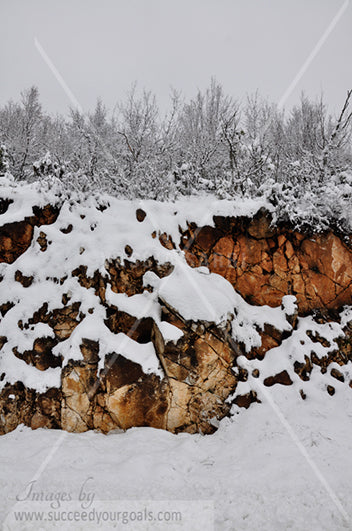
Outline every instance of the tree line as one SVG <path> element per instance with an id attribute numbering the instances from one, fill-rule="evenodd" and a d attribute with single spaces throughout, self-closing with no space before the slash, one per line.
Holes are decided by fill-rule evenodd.
<path id="1" fill-rule="evenodd" d="M 127 198 L 149 198 L 161 200 L 171 200 L 179 196 L 210 192 L 220 198 L 256 197 L 265 196 L 275 205 L 279 218 L 302 216 L 309 223 L 319 217 L 320 224 L 326 219 L 344 225 L 351 198 L 352 180 L 351 105 L 352 90 L 348 92 L 339 116 L 334 117 L 329 114 L 322 98 L 312 101 L 302 94 L 300 103 L 287 112 L 260 97 L 257 93 L 240 102 L 225 93 L 221 85 L 213 78 L 210 84 L 204 91 L 199 90 L 193 98 L 186 100 L 176 90 L 171 93 L 169 112 L 161 114 L 155 95 L 148 91 L 132 86 L 125 99 L 117 104 L 113 113 L 109 113 L 102 101 L 98 100 L 94 110 L 86 114 L 76 109 L 71 109 L 68 116 L 51 115 L 42 108 L 38 89 L 33 87 L 22 92 L 20 101 L 11 101 L 0 107 L 0 172 L 9 171 L 16 180 L 33 181 L 55 176 L 67 190 L 74 189 L 81 191 L 99 190 Z"/>

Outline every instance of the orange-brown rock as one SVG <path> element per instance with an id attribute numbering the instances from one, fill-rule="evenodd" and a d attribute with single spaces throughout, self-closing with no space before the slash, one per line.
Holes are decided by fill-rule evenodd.
<path id="1" fill-rule="evenodd" d="M 187 249 L 183 252 L 185 252 L 185 258 L 188 265 L 192 267 L 199 267 L 201 262 L 198 256 L 190 252 Z"/>
<path id="2" fill-rule="evenodd" d="M 93 414 L 94 404 L 93 399 L 97 390 L 97 364 L 92 364 L 81 362 L 72 362 L 62 370 L 62 396 L 61 423 L 62 429 L 71 432 L 84 432 L 93 427 Z"/>
<path id="3" fill-rule="evenodd" d="M 338 369 L 334 368 L 331 371 L 331 376 L 338 380 L 338 381 L 343 382 L 345 381 L 345 379 L 342 373 Z"/>
<path id="4" fill-rule="evenodd" d="M 13 263 L 21 254 L 27 250 L 31 243 L 33 234 L 33 225 L 26 221 L 22 221 L 4 225 L 0 229 L 0 262 Z"/>
<path id="5" fill-rule="evenodd" d="M 30 389 L 25 388 L 22 382 L 17 382 L 12 385 L 7 384 L 0 393 L 0 434 L 4 434 L 10 432 L 22 423 L 35 429 L 40 427 L 55 428 L 61 427 L 61 390 L 53 388 L 49 389 L 44 393 L 37 393 Z"/>
<path id="6" fill-rule="evenodd" d="M 84 314 L 79 311 L 81 302 L 76 302 L 70 305 L 48 312 L 48 304 L 44 303 L 26 322 L 19 321 L 18 326 L 22 329 L 30 328 L 29 326 L 40 322 L 47 323 L 53 330 L 58 341 L 64 340 L 68 338 L 79 323 L 84 318 Z"/>
<path id="7" fill-rule="evenodd" d="M 33 208 L 34 215 L 26 218 L 22 221 L 6 224 L 0 227 L 0 262 L 12 263 L 22 254 L 27 250 L 31 243 L 33 235 L 34 227 L 54 223 L 57 218 L 59 213 L 59 209 L 50 205 L 48 205 L 41 209 L 37 207 Z"/>
<path id="8" fill-rule="evenodd" d="M 256 358 L 260 359 L 260 360 L 264 358 L 267 351 L 278 346 L 282 342 L 282 338 L 283 334 L 276 330 L 272 326 L 265 324 L 264 330 L 260 331 L 259 329 L 259 333 L 261 337 L 261 346 L 253 348 L 247 356 L 249 359 Z"/>
<path id="9" fill-rule="evenodd" d="M 196 242 L 198 248 L 206 252 L 209 252 L 221 236 L 221 232 L 217 229 L 210 226 L 205 226 L 196 230 L 194 234 L 191 238 L 191 241 Z"/>
<path id="10" fill-rule="evenodd" d="M 130 245 L 126 245 L 124 250 L 125 250 L 126 255 L 129 257 L 131 257 L 132 253 L 133 255 L 133 250 L 131 246 Z"/>
<path id="11" fill-rule="evenodd" d="M 47 250 L 48 244 L 46 233 L 42 231 L 40 231 L 40 233 L 37 239 L 38 245 L 39 243 L 40 249 L 43 253 L 44 252 Z"/>
<path id="12" fill-rule="evenodd" d="M 134 426 L 147 426 L 165 429 L 166 427 L 167 412 L 169 408 L 169 390 L 166 382 L 161 383 L 159 379 L 154 375 L 150 375 L 143 378 L 139 384 L 134 381 L 133 383 L 124 385 L 104 395 L 105 401 L 105 408 L 110 415 L 112 420 L 116 423 L 116 427 L 127 429 Z"/>
<path id="13" fill-rule="evenodd" d="M 112 260 L 105 265 L 110 278 L 109 279 L 112 291 L 119 293 L 125 293 L 129 296 L 144 292 L 143 277 L 146 271 L 152 271 L 158 275 L 161 278 L 168 275 L 172 272 L 173 267 L 170 263 L 158 264 L 154 258 L 150 257 L 145 261 L 141 261 L 131 262 L 125 259 L 123 263 L 118 259 L 116 260 Z M 98 274 L 96 282 L 100 281 Z M 89 283 L 89 287 L 91 287 L 93 283 Z"/>
<path id="14" fill-rule="evenodd" d="M 238 395 L 234 400 L 234 404 L 235 404 L 239 407 L 243 408 L 248 409 L 252 403 L 256 402 L 260 402 L 257 397 L 257 395 L 255 391 L 251 390 L 250 392 L 243 395 Z"/>
<path id="15" fill-rule="evenodd" d="M 151 341 L 152 330 L 154 321 L 149 317 L 138 319 L 124 312 L 110 308 L 109 311 L 109 316 L 105 323 L 110 330 L 114 333 L 118 333 L 123 332 L 134 340 L 140 343 L 146 343 Z"/>
<path id="16" fill-rule="evenodd" d="M 28 287 L 32 284 L 33 280 L 33 276 L 28 276 L 30 277 L 25 276 L 20 272 L 22 271 L 17 270 L 15 273 L 15 281 L 20 282 L 23 286 L 24 287 Z"/>
<path id="17" fill-rule="evenodd" d="M 159 240 L 161 244 L 162 245 L 166 248 L 170 250 L 175 249 L 175 245 L 173 241 L 171 236 L 167 235 L 164 231 L 159 237 Z"/>
<path id="18" fill-rule="evenodd" d="M 251 237 L 258 239 L 263 239 L 272 237 L 275 233 L 275 228 L 271 226 L 271 221 L 270 219 L 264 210 L 260 210 L 254 217 L 250 222 L 248 226 L 248 232 Z"/>
<path id="19" fill-rule="evenodd" d="M 144 210 L 139 208 L 139 209 L 136 210 L 136 217 L 139 222 L 143 222 L 146 216 L 146 212 Z"/>
<path id="20" fill-rule="evenodd" d="M 313 310 L 324 308 L 333 310 L 352 303 L 352 247 L 338 235 L 332 232 L 314 235 L 302 234 L 283 227 L 271 227 L 269 214 L 260 211 L 252 220 L 214 217 L 216 228 L 207 226 L 200 228 L 193 226 L 192 232 L 186 231 L 181 238 L 187 262 L 191 267 L 208 266 L 211 271 L 224 276 L 247 301 L 253 304 L 275 306 L 279 305 L 283 295 L 290 294 L 296 295 L 300 314 L 304 315 Z"/>

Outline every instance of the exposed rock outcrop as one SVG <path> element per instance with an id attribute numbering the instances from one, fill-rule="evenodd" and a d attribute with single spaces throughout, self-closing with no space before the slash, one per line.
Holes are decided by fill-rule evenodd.
<path id="1" fill-rule="evenodd" d="M 0 230 L 0 262 L 12 263 L 22 254 L 27 250 L 31 243 L 33 235 L 33 230 L 35 226 L 48 225 L 55 222 L 59 213 L 59 209 L 50 205 L 47 205 L 42 209 L 35 207 L 33 209 L 33 216 L 25 218 L 23 221 L 16 222 L 3 225 Z"/>
<path id="2" fill-rule="evenodd" d="M 235 346 L 227 334 L 213 325 L 208 326 L 203 323 L 186 322 L 172 310 L 164 305 L 163 316 L 182 331 L 182 336 L 177 342 L 165 341 L 156 323 L 138 320 L 126 314 L 124 316 L 135 339 L 141 341 L 152 340 L 165 374 L 163 378 L 152 374 L 145 374 L 139 364 L 131 361 L 116 353 L 106 356 L 104 368 L 99 371 L 99 344 L 84 338 L 81 347 L 83 361 L 70 361 L 62 370 L 61 402 L 56 398 L 55 404 L 43 410 L 37 407 L 57 390 L 52 389 L 43 395 L 24 388 L 18 393 L 18 385 L 5 387 L 0 396 L 0 429 L 3 434 L 22 422 L 31 426 L 60 427 L 65 430 L 78 432 L 90 429 L 98 429 L 106 433 L 112 429 L 126 429 L 133 426 L 150 426 L 176 432 L 181 431 L 211 433 L 214 429 L 213 421 L 227 415 L 231 406 L 225 401 L 235 389 L 241 375 L 236 376 L 232 371 L 236 358 L 241 351 L 239 346 Z M 33 351 L 25 352 L 21 357 L 25 362 L 43 370 L 61 363 L 59 359 L 51 355 L 50 346 L 55 344 L 55 340 L 44 339 L 33 346 Z M 16 393 L 14 403 L 8 406 L 9 396 Z"/>
<path id="3" fill-rule="evenodd" d="M 282 227 L 271 227 L 271 220 L 268 213 L 261 211 L 251 221 L 247 218 L 228 218 L 214 217 L 215 227 L 208 226 L 198 228 L 192 223 L 182 237 L 182 246 L 185 252 L 187 261 L 192 267 L 207 266 L 213 272 L 224 276 L 247 301 L 256 305 L 268 305 L 274 307 L 279 305 L 283 296 L 289 294 L 296 295 L 300 315 L 304 315 L 313 310 L 322 308 L 334 310 L 352 302 L 352 237 L 344 239 L 331 231 L 325 234 L 304 234 Z"/>
<path id="4" fill-rule="evenodd" d="M 51 387 L 43 393 L 26 386 L 20 381 L 7 382 L 0 393 L 0 433 L 7 433 L 21 423 L 33 427 L 59 428 L 75 432 L 97 429 L 105 433 L 115 429 L 125 429 L 135 426 L 150 426 L 175 432 L 212 433 L 216 428 L 218 420 L 229 414 L 232 403 L 245 408 L 260 400 L 255 389 L 236 392 L 240 384 L 259 379 L 265 387 L 293 385 L 295 378 L 302 382 L 308 382 L 315 367 L 332 377 L 327 385 L 327 393 L 333 397 L 335 390 L 334 382 L 352 387 L 352 382 L 343 369 L 352 359 L 352 324 L 346 323 L 344 334 L 329 339 L 312 327 L 305 332 L 309 345 L 322 346 L 327 354 L 320 355 L 311 346 L 302 359 L 292 359 L 291 366 L 270 374 L 262 373 L 260 364 L 270 350 L 280 346 L 296 330 L 299 317 L 314 313 L 315 323 L 322 324 L 340 320 L 339 313 L 344 305 L 352 303 L 352 261 L 351 238 L 344 239 L 334 232 L 307 235 L 284 227 L 272 227 L 269 213 L 260 211 L 253 219 L 214 217 L 214 226 L 198 227 L 191 222 L 186 231 L 180 228 L 180 243 L 165 232 L 153 233 L 152 238 L 170 253 L 181 249 L 190 267 L 207 266 L 210 271 L 223 276 L 246 301 L 253 305 L 279 307 L 284 295 L 296 295 L 298 311 L 286 315 L 288 326 L 283 332 L 268 322 L 255 329 L 261 340 L 249 349 L 232 335 L 230 318 L 221 324 L 202 320 L 186 320 L 178 310 L 159 298 L 160 316 L 135 316 L 113 304 L 108 293 L 125 294 L 128 298 L 148 292 L 152 295 L 153 289 L 144 279 L 146 273 L 153 273 L 160 279 L 167 277 L 175 269 L 172 260 L 161 263 L 151 256 L 145 260 L 133 260 L 133 246 L 124 243 L 124 251 L 128 259 L 117 256 L 106 257 L 104 268 L 89 272 L 84 262 L 84 248 L 81 264 L 61 278 L 46 278 L 56 286 L 64 286 L 67 279 L 78 283 L 88 297 L 97 297 L 104 312 L 105 331 L 114 335 L 122 334 L 141 345 L 152 344 L 160 365 L 160 373 L 144 371 L 141 364 L 126 357 L 118 350 L 101 351 L 102 345 L 88 337 L 82 337 L 76 352 L 68 358 L 62 345 L 75 334 L 76 328 L 94 313 L 94 308 L 82 307 L 82 302 L 73 299 L 69 289 L 62 294 L 61 307 L 52 306 L 50 300 L 18 319 L 17 326 L 23 333 L 42 325 L 42 332 L 29 347 L 21 348 L 15 346 L 6 354 L 39 371 L 60 370 L 61 387 Z M 59 209 L 48 206 L 41 209 L 33 209 L 33 216 L 0 227 L 0 262 L 11 265 L 31 246 L 35 227 L 53 224 L 59 215 Z M 31 290 L 35 283 L 34 274 L 27 275 L 14 265 L 13 280 L 20 289 Z M 50 242 L 43 227 L 37 240 L 39 254 L 48 252 Z M 0 305 L 0 320 L 17 305 L 9 292 L 7 301 Z M 165 339 L 160 326 L 166 323 L 179 331 L 173 339 Z M 141 226 L 148 222 L 148 213 L 138 208 L 135 219 Z M 7 334 L 0 337 L 0 356 L 11 337 Z M 68 238 L 74 229 L 71 223 L 58 229 Z M 250 370 L 244 368 L 241 358 L 257 364 Z M 0 383 L 6 377 L 0 366 Z"/>

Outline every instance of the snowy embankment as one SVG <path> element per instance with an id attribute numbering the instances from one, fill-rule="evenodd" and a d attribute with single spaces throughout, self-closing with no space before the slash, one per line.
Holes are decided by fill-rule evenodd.
<path id="1" fill-rule="evenodd" d="M 161 264 L 170 263 L 173 267 L 172 274 L 162 279 L 150 271 L 145 273 L 143 283 L 152 287 L 153 291 L 128 297 L 125 293 L 114 293 L 108 284 L 106 291 L 106 302 L 137 318 L 151 316 L 158 325 L 165 341 L 179 339 L 181 330 L 161 320 L 160 301 L 164 301 L 187 320 L 212 322 L 221 326 L 231 319 L 233 340 L 244 343 L 247 352 L 261 344 L 259 332 L 267 324 L 282 332 L 289 332 L 293 329 L 285 318 L 295 311 L 294 296 L 284 296 L 281 307 L 255 306 L 248 304 L 232 287 L 228 281 L 204 267 L 190 268 L 180 247 L 180 230 L 185 231 L 190 221 L 199 226 L 214 226 L 214 216 L 252 217 L 262 207 L 271 208 L 265 201 L 253 200 L 238 202 L 215 199 L 211 197 L 182 199 L 173 203 L 162 203 L 154 201 L 126 201 L 107 196 L 99 196 L 64 201 L 55 222 L 44 227 L 35 227 L 30 247 L 11 264 L 0 264 L 1 287 L 0 305 L 10 301 L 16 305 L 0 319 L 0 335 L 8 338 L 3 346 L 1 362 L 5 376 L 0 383 L 0 390 L 8 382 L 22 381 L 26 387 L 42 392 L 51 387 L 60 387 L 61 367 L 51 368 L 41 371 L 12 355 L 14 347 L 21 352 L 31 348 L 37 338 L 54 337 L 54 330 L 46 323 L 29 324 L 28 319 L 47 302 L 47 312 L 64 308 L 63 298 L 68 295 L 71 304 L 78 303 L 84 316 L 70 336 L 52 349 L 53 355 L 63 357 L 63 367 L 70 360 L 83 360 L 79 346 L 84 337 L 100 343 L 100 370 L 104 367 L 105 355 L 112 351 L 120 352 L 128 359 L 140 363 L 145 373 L 163 374 L 152 344 L 140 344 L 123 334 L 113 334 L 105 327 L 106 311 L 94 289 L 83 287 L 74 271 L 84 264 L 87 278 L 93 276 L 96 271 L 107 277 L 106 262 L 115 257 L 133 262 L 146 260 L 151 257 Z M 282 345 L 270 351 L 263 361 L 242 359 L 244 369 L 260 369 L 262 378 L 286 370 L 293 381 L 304 390 L 305 384 L 293 370 L 293 362 L 304 362 L 305 352 L 312 351 L 321 359 L 336 348 L 335 338 L 343 335 L 343 327 L 352 317 L 351 309 L 347 308 L 341 313 L 340 322 L 320 325 L 310 317 L 300 318 L 296 329 Z M 0 226 L 21 221 L 33 214 L 32 206 L 43 207 L 48 204 L 54 205 L 61 201 L 58 187 L 40 189 L 38 183 L 18 185 L 9 179 L 2 178 L 2 196 L 11 202 L 0 218 Z M 256 381 L 251 378 L 238 386 L 237 394 L 245 393 L 256 386 Z M 32 281 L 29 288 L 14 280 L 17 271 Z M 307 330 L 327 340 L 325 346 L 304 334 Z M 351 361 L 343 367 L 346 383 L 352 378 Z M 174 249 L 166 248 L 158 238 L 165 234 L 173 243 Z M 326 373 L 323 386 L 341 384 Z M 44 229 L 46 250 L 42 253 L 40 238 Z M 143 208 L 142 220 L 136 217 L 136 212 Z M 318 380 L 322 375 L 315 367 L 312 374 L 319 373 Z"/>
<path id="2" fill-rule="evenodd" d="M 304 353 L 313 352 L 320 360 L 333 351 L 346 323 L 351 320 L 351 309 L 345 308 L 340 315 L 340 322 L 318 323 L 311 316 L 299 317 L 294 331 L 286 318 L 295 312 L 294 298 L 288 295 L 280 308 L 250 306 L 226 280 L 204 268 L 189 269 L 179 251 L 180 227 L 185 229 L 190 219 L 200 226 L 213 223 L 213 215 L 253 215 L 263 204 L 259 202 L 240 204 L 209 199 L 162 204 L 149 201 L 127 202 L 105 197 L 98 201 L 92 198 L 80 204 L 65 203 L 55 223 L 45 226 L 47 250 L 42 253 L 38 241 L 42 227 L 35 227 L 31 246 L 12 264 L 1 264 L 1 303 L 13 300 L 16 304 L 0 322 L 0 335 L 8 336 L 1 361 L 7 375 L 2 384 L 20 379 L 27 385 L 39 391 L 60 383 L 61 367 L 40 371 L 12 355 L 12 348 L 27 349 L 37 337 L 52 335 L 51 327 L 43 323 L 19 329 L 17 323 L 35 312 L 44 302 L 48 302 L 48 311 L 63 307 L 62 297 L 69 292 L 71 303 L 79 302 L 85 317 L 59 346 L 64 363 L 80 355 L 79 345 L 83 337 L 100 341 L 101 356 L 113 349 L 122 350 L 124 356 L 141 364 L 146 372 L 158 372 L 160 368 L 151 344 L 138 344 L 123 334 L 112 335 L 104 325 L 105 311 L 93 289 L 84 288 L 71 273 L 84 262 L 88 276 L 97 271 L 106 276 L 105 260 L 118 256 L 134 261 L 153 257 L 161 263 L 168 262 L 174 266 L 173 273 L 161 279 L 151 272 L 144 274 L 144 282 L 154 290 L 127 297 L 125 293 L 115 293 L 107 286 L 106 302 L 138 318 L 149 314 L 159 326 L 165 340 L 178 341 L 180 330 L 160 319 L 160 301 L 164 300 L 186 319 L 212 321 L 221 325 L 233 313 L 232 337 L 245 344 L 247 352 L 261 341 L 259 332 L 267 323 L 288 334 L 279 346 L 268 351 L 263 359 L 237 358 L 238 366 L 248 370 L 248 378 L 237 385 L 236 396 L 255 390 L 260 401 L 245 409 L 232 405 L 232 415 L 220 421 L 218 431 L 210 436 L 169 433 L 151 428 L 134 428 L 125 432 L 69 434 L 58 430 L 31 430 L 23 425 L 0 438 L 1 519 L 5 529 L 50 529 L 53 523 L 16 520 L 28 501 L 33 510 L 45 510 L 45 501 L 60 499 L 54 508 L 65 511 L 68 494 L 82 518 L 82 508 L 77 499 L 84 484 L 94 496 L 90 509 L 104 502 L 109 511 L 123 511 L 134 499 L 141 512 L 147 499 L 156 508 L 166 499 L 172 509 L 193 500 L 207 502 L 207 521 L 196 511 L 186 520 L 169 528 L 232 530 L 329 530 L 352 529 L 352 503 L 349 493 L 352 477 L 352 398 L 349 383 L 352 377 L 351 361 L 341 366 L 333 362 L 324 375 L 316 364 L 306 382 L 293 369 L 294 362 L 304 362 Z M 18 188 L 9 182 L 3 196 L 14 201 L 0 217 L 1 225 L 20 221 L 32 214 L 32 207 L 55 203 L 57 196 L 51 191 L 38 192 L 34 185 Z M 60 529 L 114 528 L 111 522 L 84 522 L 68 523 L 61 521 L 55 524 Z M 274 385 L 268 388 L 263 385 L 264 379 L 285 370 L 292 381 L 292 386 Z M 132 521 L 117 528 L 128 529 L 164 529 L 169 527 Z M 13 281 L 16 270 L 34 280 L 28 288 Z M 158 239 L 164 233 L 171 237 L 177 249 L 166 249 Z M 344 382 L 332 377 L 331 367 L 341 370 Z M 135 218 L 138 207 L 148 214 L 142 222 Z M 330 397 L 325 390 L 330 383 L 336 393 Z M 35 499 L 29 499 L 29 492 L 39 494 Z M 209 302 L 199 303 L 201 293 Z"/>

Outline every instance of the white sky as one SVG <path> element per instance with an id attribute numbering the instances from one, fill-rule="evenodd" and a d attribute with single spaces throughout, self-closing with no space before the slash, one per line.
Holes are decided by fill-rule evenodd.
<path id="1" fill-rule="evenodd" d="M 206 87 L 213 75 L 223 84 L 225 91 L 235 98 L 242 98 L 258 89 L 261 95 L 278 102 L 338 11 L 344 5 L 344 0 L 63 0 L 0 0 L 0 62 L 1 66 L 0 105 L 10 99 L 18 99 L 21 91 L 34 84 L 38 86 L 44 107 L 51 112 L 66 112 L 70 104 L 69 99 L 40 55 L 33 42 L 36 37 L 84 109 L 93 108 L 99 95 L 110 109 L 121 99 L 134 81 L 156 93 L 159 103 L 166 109 L 171 86 L 181 90 L 186 97 L 194 95 L 197 89 Z M 336 26 L 303 76 L 286 103 L 287 108 L 297 101 L 302 90 L 312 97 L 319 96 L 323 92 L 325 101 L 333 112 L 337 112 L 344 100 L 347 89 L 352 87 L 352 4 L 349 4 Z"/>

